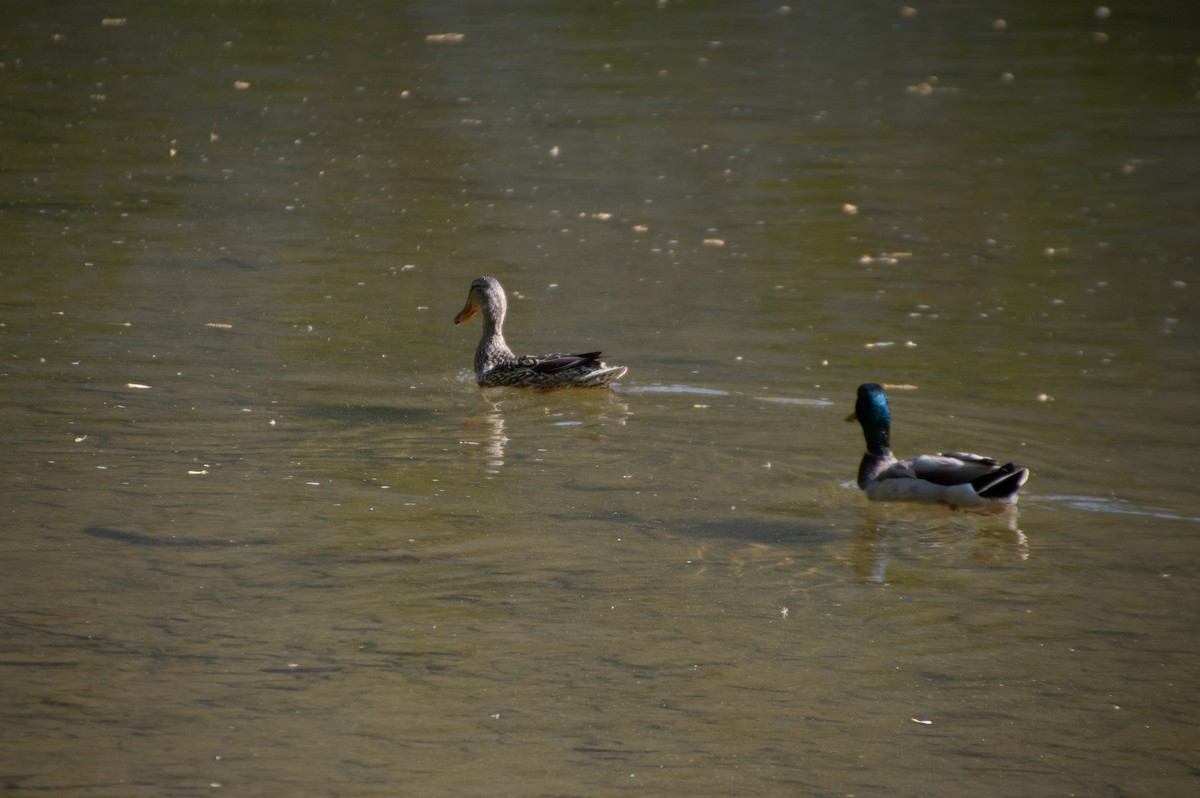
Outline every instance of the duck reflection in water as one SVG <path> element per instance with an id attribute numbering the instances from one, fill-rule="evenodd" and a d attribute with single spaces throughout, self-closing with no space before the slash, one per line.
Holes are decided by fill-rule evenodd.
<path id="1" fill-rule="evenodd" d="M 499 405 L 494 405 L 487 412 L 467 421 L 467 432 L 471 437 L 479 440 L 469 439 L 460 441 L 461 445 L 480 448 L 473 450 L 468 450 L 473 459 L 481 459 L 486 473 L 496 474 L 505 463 L 505 449 L 509 439 L 505 433 L 505 419 Z M 471 433 L 476 427 L 479 431 L 478 436 Z"/>
<path id="2" fill-rule="evenodd" d="M 1018 564 L 1029 559 L 1029 545 L 1025 535 L 1017 526 L 1017 512 L 985 515 L 976 513 L 947 515 L 920 508 L 912 508 L 912 513 L 898 519 L 894 512 L 885 514 L 875 507 L 865 509 L 861 526 L 851 544 L 849 559 L 855 581 L 881 585 L 887 582 L 887 568 L 894 563 L 900 569 L 902 563 L 918 563 L 936 557 L 941 566 L 959 567 L 966 564 L 991 567 Z"/>
<path id="3" fill-rule="evenodd" d="M 483 395 L 489 406 L 482 414 L 468 419 L 464 438 L 459 444 L 468 448 L 468 457 L 482 460 L 486 474 L 496 474 L 513 457 L 509 453 L 511 425 L 521 432 L 529 431 L 528 435 L 514 433 L 517 439 L 542 440 L 545 436 L 544 432 L 533 432 L 530 427 L 541 424 L 556 427 L 581 427 L 595 423 L 624 425 L 631 412 L 627 403 L 613 392 L 580 392 L 569 399 L 548 407 L 536 393 L 515 395 L 499 390 L 484 390 Z"/>

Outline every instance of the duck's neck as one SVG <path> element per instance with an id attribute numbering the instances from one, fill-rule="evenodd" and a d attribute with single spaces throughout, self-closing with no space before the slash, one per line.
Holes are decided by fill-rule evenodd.
<path id="1" fill-rule="evenodd" d="M 864 488 L 868 483 L 877 478 L 879 474 L 896 461 L 889 447 L 889 426 L 886 422 L 879 424 L 879 420 L 875 418 L 875 423 L 864 425 L 864 436 L 866 441 L 867 451 L 861 460 L 857 478 L 857 482 L 860 488 Z"/>
<path id="2" fill-rule="evenodd" d="M 872 423 L 864 427 L 864 436 L 868 452 L 877 457 L 886 457 L 891 454 L 890 445 L 890 426 L 886 419 L 874 419 Z"/>
<path id="3" fill-rule="evenodd" d="M 483 312 L 483 332 L 475 356 L 475 369 L 477 374 L 482 374 L 500 362 L 515 359 L 514 355 L 503 337 L 502 328 L 504 320 L 504 313 L 502 309 L 498 312 L 486 307 Z"/>

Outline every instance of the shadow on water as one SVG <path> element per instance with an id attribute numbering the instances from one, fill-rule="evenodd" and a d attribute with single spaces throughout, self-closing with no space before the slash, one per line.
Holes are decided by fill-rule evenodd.
<path id="1" fill-rule="evenodd" d="M 100 539 L 137 546 L 179 548 L 222 548 L 269 545 L 275 541 L 260 539 L 204 539 L 172 537 L 163 537 L 126 531 L 100 526 L 89 526 L 83 530 L 86 535 Z"/>
<path id="2" fill-rule="evenodd" d="M 728 521 L 697 519 L 671 519 L 660 522 L 649 522 L 627 519 L 621 519 L 645 534 L 653 531 L 676 535 L 686 538 L 714 540 L 790 547 L 800 544 L 815 545 L 830 545 L 841 537 L 841 532 L 829 526 L 808 522 L 793 523 L 742 518 L 736 518 Z"/>
<path id="3" fill-rule="evenodd" d="M 393 424 L 426 425 L 442 423 L 449 423 L 443 414 L 432 408 L 407 407 L 383 405 L 316 405 L 306 409 L 302 408 L 297 410 L 298 415 L 316 420 L 345 422 L 350 423 L 365 423 L 372 422 Z"/>

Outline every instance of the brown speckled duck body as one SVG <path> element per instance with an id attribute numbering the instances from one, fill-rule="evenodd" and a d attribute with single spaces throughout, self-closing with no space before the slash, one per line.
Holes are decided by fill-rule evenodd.
<path id="1" fill-rule="evenodd" d="M 500 283 L 493 278 L 484 276 L 472 281 L 466 304 L 453 320 L 458 324 L 481 312 L 483 316 L 483 333 L 475 353 L 474 364 L 475 377 L 480 387 L 526 387 L 546 389 L 565 387 L 608 387 L 627 372 L 626 366 L 610 366 L 602 362 L 600 351 L 578 354 L 552 354 L 541 356 L 516 356 L 505 342 L 502 330 L 507 308 L 506 295 Z"/>

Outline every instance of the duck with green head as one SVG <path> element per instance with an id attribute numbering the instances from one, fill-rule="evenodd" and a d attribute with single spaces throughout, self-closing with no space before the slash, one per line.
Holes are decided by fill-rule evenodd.
<path id="1" fill-rule="evenodd" d="M 1029 469 L 1010 462 L 1002 465 L 994 458 L 963 452 L 951 452 L 897 459 L 890 449 L 891 414 L 886 393 L 881 385 L 869 382 L 858 388 L 855 410 L 845 421 L 858 420 L 862 426 L 867 448 L 859 467 L 857 484 L 870 499 L 881 501 L 903 501 L 944 504 L 954 508 L 1011 505 L 1016 503 L 1018 490 L 1029 479 Z"/>
<path id="2" fill-rule="evenodd" d="M 474 370 L 477 382 L 482 387 L 527 387 L 545 389 L 564 387 L 608 387 L 627 372 L 626 366 L 609 366 L 600 360 L 602 352 L 516 356 L 502 337 L 507 308 L 506 294 L 499 281 L 483 275 L 472 282 L 466 305 L 453 319 L 457 325 L 479 313 L 483 313 L 483 333 L 475 353 Z"/>

